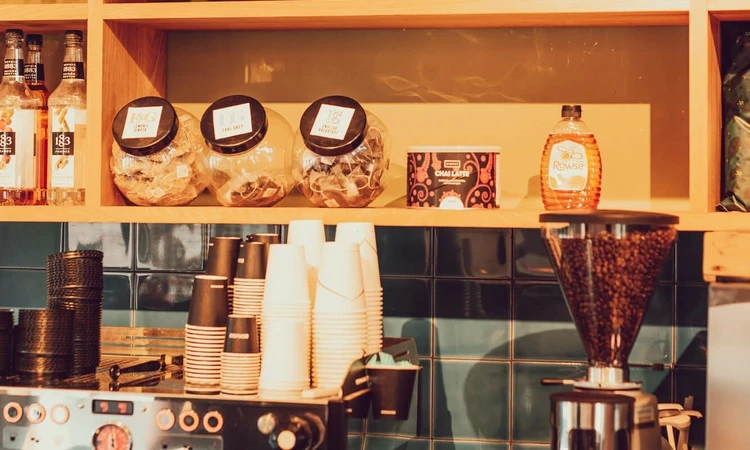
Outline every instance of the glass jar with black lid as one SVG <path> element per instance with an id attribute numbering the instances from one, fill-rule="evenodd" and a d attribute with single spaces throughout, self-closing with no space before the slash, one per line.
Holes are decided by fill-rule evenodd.
<path id="1" fill-rule="evenodd" d="M 280 114 L 264 106 L 256 99 L 242 95 L 233 95 L 216 100 L 204 113 L 201 120 L 201 132 L 210 150 L 204 156 L 204 165 L 207 169 L 209 178 L 208 187 L 218 202 L 225 206 L 254 207 L 270 207 L 284 199 L 294 185 L 291 169 L 291 158 L 288 149 L 293 133 L 290 125 Z"/>
<path id="2" fill-rule="evenodd" d="M 114 141 L 112 146 L 111 169 L 115 185 L 128 200 L 137 205 L 166 206 L 186 205 L 194 200 L 206 187 L 207 177 L 203 162 L 203 156 L 208 150 L 200 132 L 200 123 L 197 118 L 188 112 L 174 107 L 165 99 L 157 97 L 143 97 L 128 103 L 117 113 L 112 126 Z"/>
<path id="3" fill-rule="evenodd" d="M 391 141 L 389 133 L 380 119 L 366 110 L 356 100 L 343 96 L 331 96 L 317 100 L 306 109 L 300 121 L 300 128 L 296 134 L 294 142 L 293 174 L 299 191 L 314 204 L 320 207 L 365 207 L 374 201 L 386 188 L 386 175 L 389 167 Z"/>

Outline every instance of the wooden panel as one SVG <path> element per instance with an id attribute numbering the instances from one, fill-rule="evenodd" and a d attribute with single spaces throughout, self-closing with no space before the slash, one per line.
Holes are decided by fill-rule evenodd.
<path id="1" fill-rule="evenodd" d="M 88 7 L 86 3 L 76 3 L 72 4 L 56 4 L 36 5 L 14 4 L 0 4 L 0 28 L 22 28 L 25 32 L 60 31 L 71 28 L 80 29 L 86 29 L 86 24 Z"/>
<path id="2" fill-rule="evenodd" d="M 710 232 L 704 234 L 704 245 L 703 268 L 704 279 L 708 282 L 716 281 L 716 277 L 730 277 L 750 279 L 750 245 L 750 231 L 740 232 L 730 231 Z"/>
<path id="3" fill-rule="evenodd" d="M 398 28 L 542 26 L 665 25 L 687 24 L 688 0 L 607 0 L 531 0 L 517 1 L 476 0 L 326 0 L 282 1 L 166 3 L 132 4 L 107 4 L 104 11 L 105 19 L 118 19 L 145 24 L 163 29 L 191 30 L 206 29 L 335 29 Z"/>
<path id="4" fill-rule="evenodd" d="M 708 0 L 708 11 L 719 20 L 726 21 L 743 21 L 750 20 L 750 3 L 746 0 Z"/>
<path id="5" fill-rule="evenodd" d="M 115 115 L 126 103 L 141 96 L 155 95 L 166 96 L 166 33 L 157 30 L 121 23 L 111 23 L 105 22 L 103 32 L 103 53 L 101 136 L 101 160 L 99 165 L 101 172 L 101 202 L 105 205 L 124 204 L 111 179 L 109 165 L 109 156 L 111 152 L 112 138 L 111 125 Z"/>

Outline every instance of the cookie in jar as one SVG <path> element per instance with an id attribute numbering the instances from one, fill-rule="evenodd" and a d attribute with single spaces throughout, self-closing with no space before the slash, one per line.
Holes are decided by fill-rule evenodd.
<path id="1" fill-rule="evenodd" d="M 218 100 L 210 105 L 201 118 L 201 132 L 209 148 L 203 159 L 209 178 L 208 188 L 221 205 L 233 207 L 268 207 L 276 204 L 285 198 L 294 185 L 291 169 L 291 160 L 288 148 L 293 134 L 290 124 L 279 114 L 263 105 L 255 99 L 244 95 L 232 95 Z"/>
<path id="2" fill-rule="evenodd" d="M 300 128 L 296 134 L 294 142 L 293 173 L 299 191 L 314 204 L 319 207 L 365 207 L 374 201 L 386 188 L 390 157 L 391 138 L 388 131 L 380 119 L 363 108 L 356 100 L 343 96 L 331 96 L 317 100 L 306 109 L 300 121 Z"/>
<path id="3" fill-rule="evenodd" d="M 143 97 L 128 103 L 116 115 L 112 128 L 114 139 L 110 164 L 114 182 L 121 193 L 132 203 L 143 206 L 177 206 L 189 204 L 206 188 L 207 178 L 202 157 L 208 150 L 200 131 L 200 122 L 191 114 L 179 108 L 175 108 L 167 100 L 157 97 Z"/>

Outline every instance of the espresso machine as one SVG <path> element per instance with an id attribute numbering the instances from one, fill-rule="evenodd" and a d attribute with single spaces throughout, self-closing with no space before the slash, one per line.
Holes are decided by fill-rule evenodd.
<path id="1" fill-rule="evenodd" d="M 651 300 L 662 266 L 670 251 L 677 234 L 675 227 L 679 217 L 662 214 L 628 211 L 579 210 L 545 213 L 540 216 L 543 237 L 564 296 L 588 356 L 587 377 L 581 380 L 542 380 L 543 384 L 573 384 L 573 391 L 550 395 L 551 409 L 551 450 L 662 450 L 662 445 L 657 398 L 641 390 L 641 383 L 629 378 L 628 358 Z"/>

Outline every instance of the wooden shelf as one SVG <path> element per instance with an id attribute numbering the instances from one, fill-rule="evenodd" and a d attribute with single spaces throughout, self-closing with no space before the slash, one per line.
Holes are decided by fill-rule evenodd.
<path id="1" fill-rule="evenodd" d="M 463 1 L 449 0 L 280 0 L 282 1 L 106 4 L 102 10 L 103 19 L 147 25 L 162 30 L 288 29 L 342 29 L 500 27 L 615 26 L 668 25 L 685 25 L 688 21 L 688 0 L 522 0 L 467 0 Z"/>
<path id="2" fill-rule="evenodd" d="M 72 3 L 68 4 L 34 4 L 30 5 L 20 4 L 0 4 L 0 27 L 5 28 L 15 27 L 24 29 L 24 31 L 60 31 L 71 28 L 86 29 L 88 12 L 88 5 L 84 3 Z"/>
<path id="3" fill-rule="evenodd" d="M 711 15 L 720 20 L 731 21 L 735 21 L 750 20 L 750 3 L 745 0 L 708 0 L 708 10 L 711 14 Z"/>
<path id="4" fill-rule="evenodd" d="M 538 216 L 544 211 L 524 210 L 484 210 L 468 211 L 425 209 L 411 209 L 395 207 L 348 209 L 332 209 L 305 207 L 238 208 L 190 206 L 184 207 L 147 207 L 125 206 L 97 207 L 58 207 L 39 206 L 35 207 L 0 207 L 0 220 L 7 222 L 98 222 L 143 223 L 214 223 L 237 224 L 287 224 L 290 220 L 307 219 L 319 219 L 329 224 L 355 220 L 372 222 L 379 226 L 507 228 L 539 228 Z M 679 230 L 692 231 L 714 230 L 721 231 L 750 231 L 750 214 L 740 213 L 709 213 L 667 212 L 680 216 Z"/>

